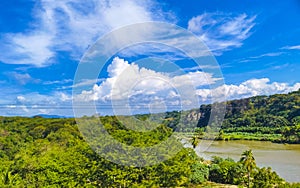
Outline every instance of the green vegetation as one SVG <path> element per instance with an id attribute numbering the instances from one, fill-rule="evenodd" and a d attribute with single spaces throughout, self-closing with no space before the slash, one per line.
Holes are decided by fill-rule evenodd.
<path id="1" fill-rule="evenodd" d="M 157 165 L 143 168 L 122 166 L 108 161 L 96 154 L 83 139 L 75 123 L 74 119 L 54 119 L 32 118 L 10 117 L 0 117 L 0 135 L 0 187 L 5 185 L 29 187 L 44 187 L 48 186 L 57 187 L 86 187 L 90 186 L 107 187 L 135 187 L 142 186 L 146 187 L 153 186 L 170 187 L 178 185 L 184 185 L 188 183 L 192 165 L 197 158 L 192 149 L 184 149 L 171 159 Z M 103 121 L 110 122 L 110 128 L 109 130 L 115 137 L 120 136 L 121 142 L 139 146 L 143 145 L 149 140 L 151 144 L 155 144 L 162 136 L 167 137 L 170 131 L 167 127 L 163 130 L 159 126 L 152 134 L 148 133 L 141 136 L 137 136 L 141 133 L 125 132 L 121 124 L 113 117 L 102 117 Z M 128 142 L 128 134 L 135 140 Z"/>
<path id="2" fill-rule="evenodd" d="M 230 101 L 226 103 L 226 110 L 224 122 L 223 122 L 217 139 L 222 140 L 240 140 L 242 139 L 247 140 L 270 141 L 280 143 L 300 144 L 300 90 L 287 94 L 278 94 L 267 97 L 268 96 L 260 96 L 237 100 Z M 166 115 L 169 117 L 165 120 L 165 124 L 172 128 L 181 132 L 196 132 L 196 136 L 200 138 L 209 139 L 209 137 L 205 137 L 203 132 L 207 132 L 208 129 L 213 129 L 213 127 L 208 127 L 208 123 L 212 106 L 213 105 L 201 105 L 200 109 L 198 109 L 182 112 L 170 112 Z M 196 123 L 198 128 L 193 127 Z"/>
<path id="3" fill-rule="evenodd" d="M 250 172 L 251 184 L 252 187 L 260 187 L 278 185 L 286 187 L 293 186 L 283 181 L 275 172 L 268 168 L 264 168 L 260 169 L 256 167 L 255 163 L 251 163 L 251 171 L 249 171 L 248 162 L 242 158 L 241 162 L 236 162 L 231 159 L 224 159 L 216 157 L 211 161 L 205 161 L 197 156 L 192 149 L 184 148 L 176 155 L 168 160 L 155 165 L 144 167 L 139 167 L 123 166 L 107 161 L 92 150 L 89 145 L 85 142 L 78 129 L 74 119 L 46 119 L 42 118 L 0 117 L 0 187 L 180 187 L 214 187 L 222 184 L 247 185 L 248 180 L 247 176 Z M 160 140 L 166 139 L 173 131 L 163 125 L 157 126 L 154 130 L 143 133 L 133 131 L 128 129 L 113 116 L 99 117 L 111 135 L 127 145 L 142 146 L 146 146 L 155 144 Z"/>
<path id="4" fill-rule="evenodd" d="M 247 171 L 248 183 L 248 187 L 250 187 L 250 176 L 253 171 L 253 170 L 256 166 L 256 163 L 253 155 L 252 150 L 247 150 L 243 152 L 240 161 L 246 169 Z"/>
<path id="5" fill-rule="evenodd" d="M 286 143 L 300 143 L 300 131 L 299 127 L 300 123 L 300 90 L 287 94 L 281 94 L 273 95 L 268 97 L 264 96 L 254 97 L 246 99 L 237 100 L 228 102 L 226 115 L 224 123 L 222 125 L 222 129 L 224 132 L 224 137 L 221 139 L 240 139 L 242 138 L 252 140 L 268 140 L 273 142 Z"/>
<path id="6" fill-rule="evenodd" d="M 153 146 L 168 139 L 179 132 L 183 133 L 192 140 L 192 144 L 194 148 L 198 145 L 200 138 L 210 139 L 204 133 L 213 131 L 214 127 L 207 126 L 211 105 L 202 105 L 200 109 L 181 112 L 169 112 L 165 114 L 147 115 L 126 116 L 117 118 L 113 116 L 98 117 L 84 117 L 77 120 L 85 123 L 78 127 L 74 119 L 46 119 L 39 117 L 32 118 L 16 117 L 0 117 L 0 187 L 180 187 L 212 187 L 217 186 L 221 187 L 225 184 L 253 187 L 299 187 L 299 184 L 288 184 L 269 168 L 258 168 L 251 150 L 244 152 L 238 162 L 231 159 L 223 159 L 215 156 L 212 161 L 206 161 L 198 157 L 192 149 L 183 148 L 175 155 L 167 154 L 161 158 L 163 162 L 150 166 L 143 167 L 123 166 L 109 161 L 97 154 L 90 146 L 100 152 L 109 151 L 112 146 L 110 142 L 100 142 L 103 138 L 102 133 L 106 132 L 116 140 L 128 146 L 141 147 Z M 238 139 L 261 140 L 267 140 L 283 143 L 300 143 L 300 91 L 284 95 L 262 96 L 228 102 L 225 119 L 217 138 L 224 140 Z M 137 156 L 129 151 L 129 159 L 137 158 L 143 161 L 155 160 L 150 156 Z M 81 132 L 94 136 L 89 146 L 80 133 L 79 128 Z M 163 150 L 178 148 L 173 139 Z M 135 130 L 141 123 L 143 128 L 140 132 Z M 105 127 L 96 126 L 99 119 Z M 120 157 L 112 155 L 113 160 Z M 135 121 L 136 117 L 140 122 Z"/>

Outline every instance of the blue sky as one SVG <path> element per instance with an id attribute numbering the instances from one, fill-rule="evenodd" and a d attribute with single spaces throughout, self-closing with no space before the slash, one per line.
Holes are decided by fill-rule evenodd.
<path id="1" fill-rule="evenodd" d="M 0 77 L 0 115 L 21 115 L 30 116 L 36 114 L 55 114 L 73 116 L 72 99 L 90 101 L 100 105 L 98 112 L 102 114 L 113 114 L 112 95 L 117 98 L 119 106 L 124 104 L 125 98 L 135 108 L 130 111 L 134 113 L 143 112 L 144 107 L 137 105 L 152 107 L 152 113 L 157 109 L 176 109 L 177 104 L 197 104 L 212 102 L 209 96 L 211 92 L 225 94 L 228 100 L 258 95 L 268 95 L 276 93 L 286 93 L 300 88 L 300 1 L 296 0 L 280 1 L 272 1 L 246 0 L 242 2 L 235 0 L 189 0 L 183 1 L 177 0 L 160 2 L 152 0 L 139 1 L 135 0 L 98 0 L 76 1 L 72 0 L 60 1 L 42 0 L 38 1 L 18 0 L 11 0 L 0 2 Z M 198 67 L 190 59 L 180 58 L 173 53 L 166 53 L 169 49 L 162 46 L 139 46 L 134 49 L 136 54 L 130 56 L 126 49 L 112 57 L 98 78 L 92 79 L 87 78 L 80 80 L 73 84 L 74 77 L 80 61 L 97 39 L 117 29 L 127 25 L 151 21 L 156 21 L 175 24 L 196 35 L 210 50 L 214 56 L 223 75 L 224 84 L 218 88 L 209 89 L 209 85 L 218 82 L 218 77 Z M 111 91 L 118 85 L 125 85 L 131 82 L 122 82 L 117 80 L 128 80 L 128 77 L 140 80 L 135 86 L 130 95 L 120 96 Z M 198 103 L 182 99 L 178 91 L 185 84 L 192 84 L 196 89 L 190 92 L 192 96 L 197 96 Z M 160 59 L 160 66 L 156 66 L 155 61 L 138 60 L 154 53 L 165 60 Z M 72 89 L 85 85 L 85 89 L 72 96 Z M 146 79 L 149 75 L 165 81 Z M 168 88 L 168 84 L 174 84 L 174 88 Z"/>

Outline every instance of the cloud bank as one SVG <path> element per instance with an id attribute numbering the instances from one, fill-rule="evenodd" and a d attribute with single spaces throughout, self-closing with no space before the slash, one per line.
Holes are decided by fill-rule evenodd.
<path id="1" fill-rule="evenodd" d="M 111 104 L 114 100 L 116 103 L 118 108 L 130 108 L 142 110 L 156 103 L 161 103 L 166 106 L 165 108 L 169 110 L 183 110 L 200 107 L 199 104 L 215 102 L 219 99 L 224 99 L 224 94 L 227 100 L 237 99 L 254 96 L 263 95 L 270 95 L 278 93 L 286 93 L 300 89 L 300 83 L 295 83 L 293 86 L 286 83 L 272 82 L 267 78 L 256 79 L 252 79 L 245 81 L 238 85 L 229 85 L 225 84 L 216 88 L 211 89 L 208 87 L 219 79 L 213 77 L 213 75 L 200 71 L 190 72 L 179 75 L 172 76 L 169 74 L 163 72 L 159 72 L 141 67 L 138 65 L 116 57 L 108 67 L 108 78 L 99 84 L 92 85 L 91 90 L 84 90 L 79 95 L 75 96 L 77 101 L 95 101 L 100 103 L 98 104 Z"/>
<path id="2" fill-rule="evenodd" d="M 270 95 L 280 93 L 286 93 L 300 89 L 300 83 L 296 83 L 292 85 L 286 83 L 272 82 L 267 78 L 253 79 L 247 80 L 238 85 L 230 84 L 225 84 L 217 88 L 210 89 L 209 85 L 214 83 L 219 80 L 212 75 L 198 70 L 191 72 L 185 72 L 175 75 L 169 73 L 161 72 L 145 68 L 117 57 L 115 57 L 107 69 L 108 77 L 104 79 L 99 79 L 95 85 L 95 80 L 85 80 L 75 87 L 88 86 L 89 90 L 84 90 L 76 95 L 72 96 L 62 92 L 57 92 L 47 95 L 42 95 L 37 93 L 19 94 L 14 100 L 14 102 L 0 108 L 1 114 L 8 115 L 33 115 L 42 113 L 45 114 L 59 114 L 69 116 L 73 116 L 72 104 L 72 100 L 87 102 L 87 104 L 97 104 L 99 113 L 103 114 L 125 113 L 123 114 L 133 113 L 152 112 L 150 113 L 175 110 L 183 110 L 200 107 L 199 105 L 212 102 L 212 93 L 217 99 L 225 94 L 227 100 L 237 99 L 260 95 Z M 118 107 L 117 112 L 113 108 Z M 94 114 L 85 114 L 89 116 Z"/>

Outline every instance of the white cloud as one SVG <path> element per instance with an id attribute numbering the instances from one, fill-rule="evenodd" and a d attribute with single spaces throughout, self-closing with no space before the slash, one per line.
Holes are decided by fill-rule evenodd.
<path id="1" fill-rule="evenodd" d="M 198 103 L 196 95 L 196 88 L 203 86 L 207 86 L 214 83 L 218 80 L 208 73 L 196 71 L 174 76 L 170 76 L 170 74 L 162 72 L 157 72 L 153 70 L 140 67 L 137 64 L 128 62 L 123 59 L 116 57 L 108 67 L 107 69 L 109 77 L 99 84 L 95 84 L 90 90 L 84 90 L 74 97 L 77 102 L 81 101 L 85 102 L 96 101 L 102 103 L 110 104 L 111 102 L 116 103 L 123 108 L 129 103 L 133 105 L 133 107 L 138 109 L 147 107 L 148 105 L 153 104 L 158 101 L 163 102 L 166 106 L 175 104 L 189 106 L 185 108 L 197 107 Z"/>
<path id="2" fill-rule="evenodd" d="M 2 35 L 0 50 L 5 53 L 1 53 L 0 61 L 10 64 L 27 64 L 39 67 L 46 66 L 55 62 L 56 55 L 57 51 L 65 51 L 70 52 L 73 57 L 77 59 L 82 56 L 84 51 L 100 36 L 114 29 L 127 25 L 135 23 L 157 20 L 162 21 L 165 17 L 162 11 L 150 0 L 141 1 L 135 0 L 89 0 L 85 1 L 67 0 L 63 1 L 45 0 L 40 0 L 33 9 L 34 17 L 31 28 L 26 28 L 27 32 L 17 33 L 10 33 Z M 155 13 L 151 12 L 155 9 Z"/>
<path id="3" fill-rule="evenodd" d="M 117 30 L 113 32 L 108 36 L 97 42 L 85 55 L 84 62 L 91 62 L 101 55 L 115 54 L 115 55 L 123 57 L 153 57 L 171 61 L 175 61 L 190 58 L 196 58 L 205 56 L 210 58 L 212 55 L 208 48 L 196 36 L 182 28 L 168 23 L 147 22 L 142 24 L 138 24 L 131 27 L 127 27 L 122 30 Z M 212 59 L 208 62 L 201 62 L 204 63 L 211 63 Z M 216 62 L 212 63 L 216 64 Z M 111 45 L 104 45 L 109 44 Z"/>
<path id="4" fill-rule="evenodd" d="M 72 97 L 69 93 L 59 92 L 51 93 L 47 95 L 36 93 L 20 94 L 14 99 L 10 101 L 6 101 L 0 109 L 0 115 L 15 115 L 30 116 L 38 114 L 57 114 L 67 116 L 73 116 L 72 101 L 73 97 L 78 101 L 91 101 L 83 104 L 95 105 L 101 114 L 113 114 L 113 110 L 117 114 L 121 114 L 149 112 L 159 112 L 167 110 L 178 110 L 196 108 L 203 103 L 210 103 L 214 96 L 214 101 L 218 101 L 225 93 L 227 100 L 237 99 L 260 95 L 270 95 L 280 93 L 286 93 L 300 89 L 300 83 L 296 83 L 292 85 L 286 83 L 272 82 L 267 78 L 255 79 L 251 79 L 237 85 L 224 85 L 215 89 L 197 89 L 188 87 L 197 83 L 196 85 L 209 85 L 210 82 L 213 82 L 213 78 L 207 80 L 203 80 L 199 83 L 197 82 L 193 83 L 193 77 L 187 74 L 171 77 L 167 74 L 139 67 L 138 65 L 119 59 L 115 59 L 113 63 L 117 63 L 126 67 L 125 72 L 121 72 L 113 77 L 108 78 L 98 85 L 96 84 L 91 90 L 85 91 Z M 123 75 L 130 75 L 138 80 L 123 80 Z M 78 106 L 78 108 L 87 108 L 88 113 L 94 106 Z M 180 82 L 183 77 L 192 81 L 190 82 Z M 113 106 L 111 106 L 111 98 L 115 100 Z M 116 109 L 112 109 L 116 105 Z"/>
<path id="5" fill-rule="evenodd" d="M 131 95 L 142 93 L 146 93 L 155 92 L 151 90 L 160 90 L 166 87 L 170 87 L 165 84 L 163 80 L 168 80 L 168 77 L 163 74 L 147 69 L 143 68 L 139 68 L 139 66 L 135 64 L 131 64 L 123 59 L 116 57 L 113 61 L 108 67 L 108 76 L 110 76 L 99 85 L 95 84 L 93 87 L 92 91 L 83 91 L 82 96 L 81 94 L 82 99 L 95 101 L 99 100 L 106 101 L 110 100 L 112 97 L 117 100 L 126 98 Z M 149 78 L 159 78 L 151 81 L 154 83 L 149 84 Z M 131 90 L 134 89 L 134 91 Z"/>
<path id="6" fill-rule="evenodd" d="M 17 96 L 17 101 L 20 102 L 25 102 L 26 100 L 24 96 Z"/>
<path id="7" fill-rule="evenodd" d="M 5 63 L 16 64 L 31 64 L 39 67 L 43 65 L 43 63 L 51 63 L 51 58 L 53 58 L 56 53 L 50 50 L 51 45 L 53 36 L 47 33 L 43 32 L 35 32 L 37 33 L 21 34 L 10 34 L 6 35 L 3 43 L 4 45 L 0 47 L 2 52 L 5 52 L 0 56 L 0 61 Z"/>
<path id="8" fill-rule="evenodd" d="M 300 50 L 300 45 L 296 45 L 294 46 L 286 46 L 280 49 L 294 50 Z"/>
<path id="9" fill-rule="evenodd" d="M 256 61 L 260 60 L 261 58 L 270 57 L 276 57 L 280 56 L 284 54 L 284 52 L 268 52 L 270 53 L 266 53 L 255 56 L 250 57 L 246 58 L 244 58 L 238 61 L 240 63 L 245 63 L 249 62 Z"/>
<path id="10" fill-rule="evenodd" d="M 32 78 L 30 74 L 26 73 L 10 72 L 6 72 L 5 74 L 11 79 L 22 85 L 25 85 L 29 83 L 34 83 L 36 84 L 41 82 L 41 80 L 33 78 Z"/>
<path id="11" fill-rule="evenodd" d="M 44 81 L 43 84 L 46 85 L 61 84 L 67 84 L 73 82 L 73 80 L 71 79 L 62 79 L 64 80 L 60 80 L 48 81 Z"/>
<path id="12" fill-rule="evenodd" d="M 72 99 L 72 97 L 64 93 L 60 92 L 59 94 L 60 96 L 60 100 L 64 102 L 67 101 L 71 101 Z"/>
<path id="13" fill-rule="evenodd" d="M 300 89 L 300 83 L 295 83 L 297 84 L 294 84 L 290 90 L 292 91 L 296 91 Z"/>
<path id="14" fill-rule="evenodd" d="M 200 37 L 215 54 L 218 55 L 222 54 L 223 51 L 229 50 L 233 48 L 239 47 L 243 45 L 243 41 L 248 38 L 251 34 L 251 30 L 255 25 L 255 20 L 256 16 L 250 16 L 246 14 L 235 15 L 220 13 L 219 11 L 214 13 L 205 13 L 195 17 L 189 20 L 188 25 L 188 29 Z"/>
<path id="15" fill-rule="evenodd" d="M 13 111 L 18 113 L 14 114 L 15 115 L 19 114 L 18 111 L 24 113 L 22 114 L 27 114 L 29 112 L 29 108 L 28 110 L 27 106 L 23 105 L 17 105 L 19 106 L 15 105 L 6 105 L 6 109 L 4 110 L 10 109 L 10 111 L 13 110 Z M 6 115 L 9 115 L 9 111 L 8 114 Z"/>
<path id="16" fill-rule="evenodd" d="M 69 86 L 63 86 L 62 89 L 75 88 L 87 86 L 90 86 L 96 83 L 99 83 L 103 81 L 103 79 L 85 79 L 81 80 L 75 84 L 73 84 Z M 70 81 L 73 82 L 73 80 Z"/>
<path id="17" fill-rule="evenodd" d="M 187 72 L 194 71 L 201 71 L 203 69 L 219 69 L 220 67 L 216 65 L 203 65 L 199 66 L 195 66 L 193 67 L 183 68 L 182 70 Z"/>
<path id="18" fill-rule="evenodd" d="M 269 52 L 271 53 L 267 53 L 256 56 L 250 57 L 252 59 L 258 59 L 264 57 L 275 57 L 279 56 L 283 54 L 283 52 Z"/>
<path id="19" fill-rule="evenodd" d="M 290 85 L 286 83 L 272 82 L 267 78 L 263 78 L 259 79 L 251 79 L 244 82 L 238 85 L 224 85 L 215 89 L 211 90 L 207 89 L 199 89 L 197 92 L 198 95 L 203 102 L 208 102 L 212 96 L 213 95 L 216 99 L 221 95 L 225 94 L 227 99 L 228 100 L 244 98 L 253 96 L 264 95 L 269 95 L 281 93 L 287 93 L 293 91 L 299 90 L 300 88 L 300 83 L 295 83 L 294 85 Z"/>
<path id="20" fill-rule="evenodd" d="M 72 96 L 66 93 L 60 92 L 56 92 L 51 94 L 45 95 L 37 93 L 30 93 L 19 95 L 13 100 L 7 100 L 5 105 L 0 107 L 0 114 L 3 115 L 14 116 L 18 115 L 23 116 L 31 116 L 39 114 L 49 114 L 69 116 L 73 116 L 72 101 Z"/>

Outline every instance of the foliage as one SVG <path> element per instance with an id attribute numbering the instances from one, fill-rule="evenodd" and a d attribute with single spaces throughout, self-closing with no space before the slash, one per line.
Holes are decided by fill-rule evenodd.
<path id="1" fill-rule="evenodd" d="M 198 145 L 199 139 L 204 138 L 206 132 L 215 131 L 215 125 L 207 126 L 212 105 L 202 105 L 200 109 L 180 112 L 168 112 L 164 114 L 145 115 L 137 115 L 133 118 L 124 116 L 117 118 L 113 116 L 97 117 L 84 117 L 78 120 L 86 122 L 85 127 L 78 128 L 75 120 L 71 118 L 61 119 L 47 119 L 39 117 L 30 118 L 20 117 L 0 117 L 0 187 L 190 187 L 207 184 L 208 180 L 212 182 L 245 186 L 251 180 L 251 187 L 299 187 L 299 184 L 290 184 L 285 182 L 274 172 L 269 168 L 257 168 L 254 157 L 251 151 L 245 151 L 240 161 L 215 157 L 210 161 L 204 161 L 198 157 L 192 149 L 183 148 L 173 157 L 165 156 L 168 160 L 155 165 L 143 167 L 122 166 L 111 162 L 98 155 L 83 138 L 80 131 L 90 131 L 101 139 L 101 129 L 88 129 L 100 120 L 104 126 L 105 130 L 117 141 L 129 146 L 138 147 L 148 147 L 169 139 L 172 134 L 178 132 L 193 133 L 194 137 L 192 141 L 194 148 Z M 300 143 L 300 91 L 283 95 L 263 96 L 227 102 L 226 118 L 218 135 L 218 139 L 252 139 L 271 140 L 277 142 Z M 100 149 L 110 149 L 110 143 L 103 143 Z M 135 131 L 139 123 L 144 129 Z M 142 156 L 142 160 L 152 160 L 147 156 Z M 168 147 L 178 147 L 170 142 Z M 137 157 L 133 154 L 129 157 Z M 94 144 L 98 143 L 96 138 Z M 133 119 L 138 119 L 138 123 Z"/>
<path id="2" fill-rule="evenodd" d="M 279 177 L 276 173 L 271 170 L 271 168 L 261 168 L 256 172 L 254 173 L 253 180 L 253 188 L 259 188 L 263 187 L 267 188 L 269 187 L 271 188 L 275 186 L 281 185 L 284 183 L 282 178 Z"/>
<path id="3" fill-rule="evenodd" d="M 300 143 L 300 90 L 286 94 L 279 94 L 268 96 L 258 96 L 244 99 L 234 100 L 226 102 L 226 107 L 225 118 L 222 125 L 218 125 L 221 129 L 217 139 L 224 140 L 240 140 L 238 139 L 269 141 L 281 143 L 289 143 L 293 144 Z M 198 133 L 199 129 L 202 134 L 198 134 L 200 138 L 207 139 L 203 134 L 207 130 L 207 126 L 211 128 L 216 125 L 210 125 L 209 121 L 212 105 L 208 105 L 201 105 L 200 108 L 182 112 L 169 112 L 168 117 L 164 121 L 165 125 L 182 132 L 193 132 Z M 196 123 L 198 128 L 193 127 Z"/>
<path id="4" fill-rule="evenodd" d="M 224 159 L 216 156 L 212 159 L 209 170 L 209 181 L 216 182 L 226 184 L 230 184 L 243 186 L 248 185 L 246 186 L 256 188 L 267 187 L 292 187 L 300 184 L 291 184 L 287 183 L 274 172 L 270 167 L 266 168 L 257 168 L 254 157 L 251 150 L 247 150 L 242 153 L 241 159 L 237 162 L 230 158 Z M 250 177 L 252 181 L 250 185 L 249 181 Z"/>
<path id="5" fill-rule="evenodd" d="M 256 164 L 255 159 L 253 155 L 252 150 L 247 150 L 242 153 L 242 158 L 241 156 L 240 161 L 246 169 L 247 170 L 248 182 L 248 187 L 250 187 L 250 179 L 251 174 L 256 167 Z"/>
<path id="6" fill-rule="evenodd" d="M 123 166 L 115 164 L 106 160 L 93 151 L 90 147 L 84 140 L 77 128 L 74 119 L 46 119 L 37 117 L 33 118 L 11 117 L 0 117 L 0 180 L 0 187 L 8 186 L 31 187 L 139 187 L 167 187 L 184 186 L 190 183 L 190 177 L 193 177 L 192 173 L 198 173 L 198 168 L 191 169 L 199 159 L 196 155 L 193 150 L 184 148 L 172 158 L 156 165 L 144 167 L 137 167 Z M 142 133 L 128 130 L 114 117 L 108 116 L 101 118 L 110 134 L 126 144 L 136 146 L 147 146 L 155 144 L 162 140 L 165 140 L 171 133 L 171 129 L 167 128 L 162 125 L 158 125 L 153 131 Z"/>
<path id="7" fill-rule="evenodd" d="M 231 101 L 228 102 L 226 111 L 225 120 L 222 125 L 222 130 L 224 131 L 224 135 L 230 135 L 231 139 L 241 139 L 268 140 L 275 142 L 286 143 L 300 143 L 300 131 L 299 127 L 300 111 L 300 90 L 286 94 L 280 94 L 269 96 L 261 96 Z M 239 135 L 244 135 L 241 137 L 237 136 Z"/>
<path id="8" fill-rule="evenodd" d="M 231 158 L 223 159 L 219 157 L 213 157 L 212 163 L 210 167 L 209 176 L 209 180 L 215 182 L 229 184 L 237 184 L 235 185 L 242 184 L 244 181 L 244 175 L 246 172 L 245 168 L 243 167 L 241 163 L 236 162 L 232 159 Z"/>
<path id="9" fill-rule="evenodd" d="M 192 173 L 190 177 L 190 182 L 193 184 L 199 184 L 203 183 L 207 181 L 209 176 L 209 169 L 207 165 L 202 162 L 197 162 L 192 165 L 191 170 Z"/>

